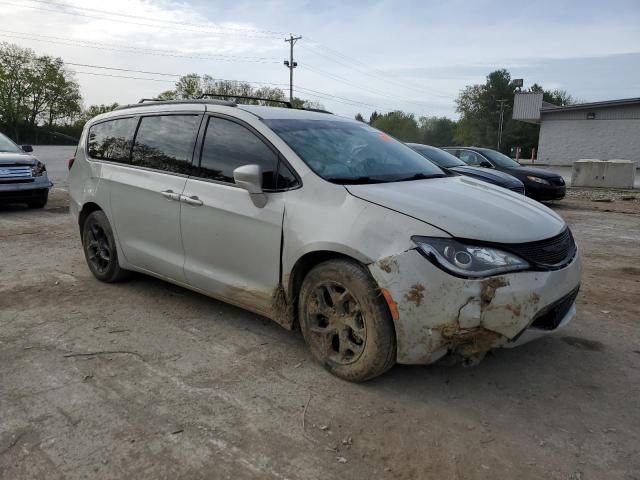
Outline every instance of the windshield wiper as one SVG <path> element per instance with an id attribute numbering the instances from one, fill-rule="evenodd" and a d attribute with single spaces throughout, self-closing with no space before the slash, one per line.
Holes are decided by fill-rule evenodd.
<path id="1" fill-rule="evenodd" d="M 375 179 L 371 177 L 367 176 L 361 176 L 359 177 L 330 177 L 326 178 L 326 180 L 333 183 L 342 184 L 364 184 L 385 183 L 390 180 L 385 180 Z"/>
<path id="2" fill-rule="evenodd" d="M 407 181 L 418 180 L 447 177 L 446 176 L 448 175 L 444 174 L 431 174 L 417 173 L 415 174 L 407 177 L 403 177 L 393 180 L 396 181 Z"/>

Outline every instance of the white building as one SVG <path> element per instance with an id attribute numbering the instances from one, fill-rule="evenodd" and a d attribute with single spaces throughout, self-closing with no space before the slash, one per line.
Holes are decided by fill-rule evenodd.
<path id="1" fill-rule="evenodd" d="M 636 98 L 577 104 L 564 106 L 556 106 L 543 101 L 541 93 L 517 93 L 514 100 L 513 119 L 541 125 L 537 159 L 540 164 L 561 165 L 571 165 L 578 159 L 598 159 L 603 160 L 618 159 L 633 160 L 640 168 L 640 98 Z"/>

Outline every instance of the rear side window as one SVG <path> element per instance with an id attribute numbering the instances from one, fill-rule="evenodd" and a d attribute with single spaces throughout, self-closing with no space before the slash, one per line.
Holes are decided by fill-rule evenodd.
<path id="1" fill-rule="evenodd" d="M 464 162 L 469 165 L 479 166 L 484 159 L 478 154 L 474 152 L 470 151 L 462 150 L 459 155 L 459 158 Z"/>
<path id="2" fill-rule="evenodd" d="M 142 118 L 137 132 L 133 149 L 132 163 L 139 166 L 188 175 L 191 173 L 191 164 L 194 145 L 201 116 L 195 115 L 166 115 L 164 116 L 151 116 Z"/>
<path id="3" fill-rule="evenodd" d="M 276 172 L 278 160 L 276 153 L 251 131 L 247 128 L 237 123 L 219 117 L 209 117 L 208 124 L 203 144 L 199 177 L 225 182 L 234 183 L 233 170 L 238 167 L 251 164 L 256 164 L 261 166 L 263 174 L 263 189 L 276 189 Z"/>
<path id="4" fill-rule="evenodd" d="M 124 118 L 107 121 L 97 124 L 89 128 L 88 145 L 89 154 L 91 158 L 123 163 L 128 163 L 130 154 L 131 145 L 137 120 L 134 118 Z"/>

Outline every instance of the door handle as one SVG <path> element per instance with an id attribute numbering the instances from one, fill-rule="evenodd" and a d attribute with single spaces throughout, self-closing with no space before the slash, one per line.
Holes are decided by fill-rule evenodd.
<path id="1" fill-rule="evenodd" d="M 160 192 L 165 198 L 176 201 L 180 201 L 180 194 L 176 193 L 169 189 L 169 190 L 162 191 Z"/>
<path id="2" fill-rule="evenodd" d="M 180 195 L 180 200 L 185 203 L 192 206 L 202 206 L 204 201 L 200 200 L 196 195 L 192 196 Z"/>

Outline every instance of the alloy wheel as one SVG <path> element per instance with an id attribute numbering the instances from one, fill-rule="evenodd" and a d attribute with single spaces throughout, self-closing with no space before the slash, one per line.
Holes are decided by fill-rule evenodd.
<path id="1" fill-rule="evenodd" d="M 361 309 L 359 303 L 348 289 L 336 282 L 317 285 L 309 296 L 306 309 L 309 335 L 309 340 L 318 351 L 323 353 L 326 358 L 337 364 L 345 365 L 355 362 L 363 352 L 366 339 L 366 328 Z"/>

